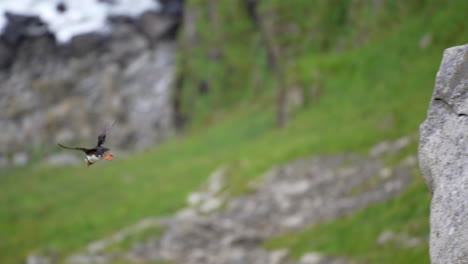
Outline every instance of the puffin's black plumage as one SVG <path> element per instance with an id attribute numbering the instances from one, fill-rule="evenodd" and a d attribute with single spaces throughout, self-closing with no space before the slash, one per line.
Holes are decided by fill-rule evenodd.
<path id="1" fill-rule="evenodd" d="M 97 161 L 103 158 L 107 160 L 111 160 L 111 158 L 107 156 L 107 154 L 112 157 L 115 156 L 109 153 L 110 149 L 102 146 L 105 142 L 109 131 L 112 127 L 114 125 L 115 121 L 114 121 L 106 127 L 102 133 L 98 136 L 98 141 L 96 147 L 92 148 L 73 147 L 69 147 L 59 143 L 58 144 L 60 147 L 68 149 L 77 150 L 83 151 L 86 155 L 85 161 L 86 161 L 87 166 L 89 166 L 93 164 Z"/>

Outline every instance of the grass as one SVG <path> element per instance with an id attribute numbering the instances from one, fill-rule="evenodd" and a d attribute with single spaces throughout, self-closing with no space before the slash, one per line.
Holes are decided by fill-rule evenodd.
<path id="1" fill-rule="evenodd" d="M 224 164 L 234 164 L 235 170 L 230 171 L 228 191 L 234 196 L 248 191 L 248 182 L 256 179 L 273 166 L 306 156 L 347 151 L 365 152 L 379 140 L 392 139 L 415 132 L 425 116 L 443 49 L 450 46 L 464 44 L 467 30 L 464 13 L 467 1 L 451 1 L 442 8 L 433 8 L 436 1 L 427 1 L 429 7 L 406 16 L 401 15 L 387 30 L 375 31 L 371 43 L 345 52 L 334 51 L 307 53 L 307 47 L 301 47 L 301 54 L 292 62 L 287 70 L 294 81 L 306 88 L 317 81 L 317 71 L 320 75 L 321 95 L 305 107 L 295 109 L 290 124 L 283 128 L 274 128 L 274 96 L 271 82 L 264 70 L 256 68 L 265 66 L 265 53 L 259 52 L 257 57 L 246 56 L 242 51 L 243 35 L 252 33 L 252 27 L 245 23 L 235 25 L 235 36 L 219 37 L 234 41 L 225 47 L 226 59 L 220 62 L 210 62 L 208 68 L 200 57 L 206 56 L 206 50 L 198 46 L 185 85 L 187 89 L 186 99 L 203 108 L 188 131 L 179 137 L 171 139 L 156 150 L 149 150 L 126 159 L 117 157 L 111 162 L 102 162 L 92 167 L 59 167 L 34 166 L 18 169 L 2 170 L 0 177 L 0 263 L 20 263 L 30 253 L 42 248 L 56 248 L 62 257 L 79 250 L 88 243 L 109 235 L 148 216 L 168 216 L 184 206 L 187 195 L 199 187 L 213 170 Z M 420 236 L 427 233 L 428 194 L 423 182 L 419 180 L 400 197 L 384 203 L 372 206 L 354 215 L 315 227 L 302 233 L 276 239 L 268 246 L 291 247 L 296 257 L 308 250 L 322 250 L 330 254 L 345 255 L 372 263 L 383 263 L 393 255 L 402 256 L 392 263 L 404 263 L 403 258 L 419 264 L 427 261 L 427 247 L 421 247 L 414 250 L 400 249 L 397 244 L 378 248 L 373 246 L 376 238 L 384 228 Z M 190 81 L 196 86 L 204 76 L 213 76 L 213 85 L 229 88 L 228 99 L 212 104 L 226 92 L 220 88 L 206 98 L 193 97 Z M 419 49 L 417 43 L 429 28 L 433 31 L 433 43 L 426 49 Z M 253 54 L 259 50 L 257 34 L 247 42 Z M 268 86 L 261 92 L 248 90 L 256 85 Z M 228 18 L 235 23 L 236 14 L 230 14 Z M 223 10 L 233 12 L 229 3 Z M 244 80 L 249 89 L 241 90 Z M 250 71 L 246 65 L 257 67 Z"/>
<path id="2" fill-rule="evenodd" d="M 274 165 L 284 163 L 299 157 L 321 153 L 331 153 L 345 150 L 364 151 L 377 141 L 415 131 L 424 114 L 426 103 L 420 105 L 419 110 L 409 113 L 413 118 L 406 117 L 407 121 L 398 122 L 391 131 L 382 131 L 377 127 L 380 121 L 394 106 L 405 107 L 405 100 L 400 100 L 400 93 L 392 93 L 383 106 L 370 112 L 365 104 L 348 102 L 339 107 L 332 108 L 335 99 L 332 94 L 325 95 L 320 103 L 297 113 L 295 120 L 285 129 L 274 129 L 271 113 L 273 109 L 261 105 L 239 108 L 225 114 L 222 120 L 211 126 L 167 143 L 157 150 L 139 154 L 130 159 L 121 159 L 117 156 L 111 163 L 102 162 L 93 167 L 63 168 L 36 167 L 9 171 L 0 178 L 0 229 L 1 239 L 0 246 L 2 263 L 17 263 L 29 253 L 39 248 L 48 247 L 55 248 L 64 255 L 79 249 L 90 242 L 110 234 L 145 217 L 170 215 L 183 206 L 188 193 L 200 186 L 212 170 L 223 164 L 239 163 L 238 169 L 232 173 L 228 188 L 233 195 L 247 191 L 247 183 L 260 175 Z M 423 87 L 418 93 L 408 93 L 408 100 L 418 101 L 421 93 L 430 94 L 431 87 Z M 404 119 L 396 112 L 395 117 Z"/>

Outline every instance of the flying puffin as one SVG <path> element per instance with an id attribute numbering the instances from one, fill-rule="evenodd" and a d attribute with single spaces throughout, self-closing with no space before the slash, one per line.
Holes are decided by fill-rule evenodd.
<path id="1" fill-rule="evenodd" d="M 98 141 L 96 147 L 91 149 L 78 147 L 71 147 L 65 146 L 59 143 L 58 144 L 60 147 L 68 149 L 77 150 L 83 151 L 86 155 L 85 160 L 88 167 L 103 158 L 107 160 L 113 160 L 109 157 L 113 157 L 115 155 L 110 154 L 110 149 L 102 146 L 104 143 L 106 139 L 107 135 L 109 131 L 112 127 L 114 125 L 115 121 L 114 121 L 106 127 L 102 133 L 98 136 Z"/>

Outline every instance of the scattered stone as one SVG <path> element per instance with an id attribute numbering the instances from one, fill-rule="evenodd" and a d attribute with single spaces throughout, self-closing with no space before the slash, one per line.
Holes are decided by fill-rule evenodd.
<path id="1" fill-rule="evenodd" d="M 268 263 L 271 264 L 279 264 L 283 263 L 288 260 L 287 259 L 289 252 L 287 249 L 281 249 L 273 251 L 270 254 L 270 259 Z"/>
<path id="2" fill-rule="evenodd" d="M 327 257 L 321 253 L 315 252 L 310 252 L 312 253 L 307 253 L 302 256 L 300 260 L 300 264 L 319 264 Z"/>
<path id="3" fill-rule="evenodd" d="M 388 179 L 392 174 L 392 170 L 390 168 L 386 167 L 384 168 L 383 168 L 379 171 L 379 175 L 381 179 Z"/>
<path id="4" fill-rule="evenodd" d="M 13 157 L 13 165 L 16 166 L 22 166 L 26 165 L 29 159 L 29 157 L 27 153 L 25 152 L 17 152 L 19 153 L 15 153 Z"/>
<path id="5" fill-rule="evenodd" d="M 176 219 L 192 219 L 199 216 L 198 212 L 195 209 L 191 208 L 187 208 L 179 211 L 175 216 Z"/>
<path id="6" fill-rule="evenodd" d="M 411 136 L 405 136 L 393 141 L 387 140 L 379 143 L 370 149 L 369 154 L 370 156 L 374 158 L 381 157 L 385 155 L 394 155 L 399 153 L 404 149 L 409 146 L 409 144 L 413 141 L 413 137 Z"/>
<path id="7" fill-rule="evenodd" d="M 221 192 L 225 186 L 226 180 L 227 167 L 223 166 L 214 171 L 209 177 L 206 186 L 199 191 L 189 194 L 187 201 L 188 205 L 197 211 L 201 213 L 208 213 L 216 210 L 221 207 L 224 202 L 226 197 L 222 196 Z"/>
<path id="8" fill-rule="evenodd" d="M 111 257 L 107 255 L 74 255 L 66 259 L 66 263 L 71 264 L 95 264 L 108 263 L 111 259 Z"/>
<path id="9" fill-rule="evenodd" d="M 417 237 L 408 237 L 408 238 L 404 240 L 403 245 L 408 248 L 411 248 L 416 247 L 428 242 L 426 239 L 424 239 Z"/>
<path id="10" fill-rule="evenodd" d="M 321 253 L 317 252 L 311 252 L 303 255 L 300 260 L 298 264 L 349 264 L 353 262 L 343 258 L 337 258 L 325 255 Z"/>
<path id="11" fill-rule="evenodd" d="M 418 161 L 416 156 L 415 155 L 411 155 L 407 157 L 403 160 L 403 164 L 407 166 L 416 166 Z"/>
<path id="12" fill-rule="evenodd" d="M 418 44 L 420 48 L 424 50 L 424 49 L 428 48 L 431 43 L 433 38 L 432 33 L 428 32 L 427 33 L 423 35 L 423 36 L 420 40 Z"/>
<path id="13" fill-rule="evenodd" d="M 399 152 L 405 148 L 410 144 L 411 140 L 410 136 L 405 136 L 403 137 L 398 139 L 394 144 L 394 150 L 395 152 Z"/>
<path id="14" fill-rule="evenodd" d="M 167 219 L 155 218 L 146 218 L 132 226 L 123 229 L 109 237 L 90 243 L 83 252 L 71 255 L 66 258 L 65 263 L 72 264 L 86 264 L 109 263 L 117 259 L 125 259 L 134 260 L 139 259 L 137 254 L 123 254 L 122 252 L 112 253 L 107 253 L 106 250 L 112 246 L 124 240 L 130 236 L 139 232 L 142 232 L 149 228 L 163 226 L 167 224 Z M 133 251 L 137 252 L 144 250 L 145 244 L 134 245 Z M 154 248 L 154 242 L 147 244 Z M 150 255 L 155 258 L 154 252 Z M 145 250 L 145 254 L 149 254 L 147 250 Z"/>
<path id="15" fill-rule="evenodd" d="M 195 207 L 193 206 L 198 206 L 205 198 L 203 193 L 199 192 L 194 192 L 190 194 L 189 195 L 187 199 L 187 203 L 189 204 L 189 206 Z"/>
<path id="16" fill-rule="evenodd" d="M 53 262 L 47 257 L 39 255 L 31 255 L 27 257 L 26 264 L 53 264 Z"/>
<path id="17" fill-rule="evenodd" d="M 206 200 L 200 205 L 199 209 L 202 213 L 206 213 L 211 212 L 217 209 L 222 205 L 222 201 L 220 199 L 216 198 L 211 198 Z"/>
<path id="18" fill-rule="evenodd" d="M 416 237 L 411 237 L 406 234 L 398 233 L 396 233 L 390 230 L 384 230 L 380 235 L 377 240 L 377 244 L 378 246 L 382 246 L 390 242 L 392 242 L 402 247 L 409 248 L 420 246 L 424 241 L 422 238 Z"/>
<path id="19" fill-rule="evenodd" d="M 41 252 L 36 252 L 32 254 L 29 254 L 27 258 L 26 259 L 26 264 L 54 264 L 58 263 L 58 256 L 56 250 L 54 249 L 49 248 L 49 249 L 44 250 Z"/>
<path id="20" fill-rule="evenodd" d="M 377 245 L 381 246 L 389 242 L 390 241 L 395 240 L 396 235 L 393 231 L 389 230 L 386 230 L 380 234 L 377 240 Z"/>
<path id="21" fill-rule="evenodd" d="M 215 195 L 222 191 L 226 184 L 226 180 L 227 168 L 226 166 L 221 166 L 221 167 L 215 170 L 210 176 L 208 182 L 208 192 Z"/>
<path id="22" fill-rule="evenodd" d="M 389 151 L 391 147 L 390 146 L 390 142 L 388 141 L 384 141 L 379 143 L 372 148 L 371 147 L 370 153 L 369 153 L 371 157 L 377 157 L 381 156 Z"/>
<path id="23" fill-rule="evenodd" d="M 146 229 L 153 227 L 157 227 L 162 225 L 162 221 L 157 218 L 146 218 L 134 225 L 121 230 L 113 235 L 109 237 L 92 243 L 87 246 L 87 251 L 90 253 L 101 253 L 107 248 L 112 245 L 120 242 L 131 235 Z"/>

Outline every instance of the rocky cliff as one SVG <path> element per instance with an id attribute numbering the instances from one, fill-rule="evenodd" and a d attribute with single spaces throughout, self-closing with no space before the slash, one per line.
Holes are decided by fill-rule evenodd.
<path id="1" fill-rule="evenodd" d="M 26 163 L 31 157 L 30 153 L 49 153 L 53 151 L 57 141 L 72 145 L 76 144 L 93 145 L 97 135 L 107 123 L 113 120 L 117 121 L 109 141 L 115 148 L 137 150 L 156 144 L 173 132 L 173 117 L 171 93 L 174 74 L 175 39 L 182 12 L 182 1 L 160 1 L 162 8 L 157 11 L 149 10 L 138 16 L 112 16 L 107 19 L 110 30 L 105 34 L 98 32 L 90 32 L 74 36 L 68 43 L 60 43 L 51 28 L 38 16 L 7 14 L 8 22 L 0 39 L 0 128 L 0 165 L 21 164 Z M 67 12 L 66 6 L 57 11 Z"/>
<path id="2" fill-rule="evenodd" d="M 467 133 L 468 129 L 468 45 L 446 49 L 437 77 L 435 88 L 426 120 L 420 127 L 420 138 L 419 159 L 420 165 L 427 183 L 433 194 L 431 206 L 431 226 L 430 243 L 431 263 L 436 264 L 448 263 L 459 264 L 468 263 L 468 161 L 467 157 L 468 143 Z"/>

